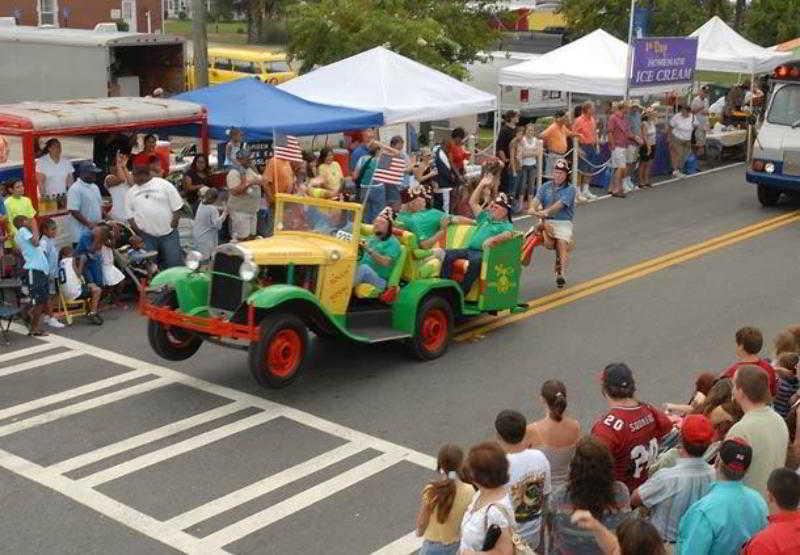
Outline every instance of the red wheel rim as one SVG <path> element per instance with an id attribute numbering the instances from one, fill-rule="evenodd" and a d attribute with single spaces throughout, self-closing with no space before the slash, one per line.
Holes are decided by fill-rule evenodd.
<path id="1" fill-rule="evenodd" d="M 302 358 L 302 342 L 299 333 L 293 329 L 284 329 L 275 333 L 271 339 L 266 354 L 266 360 L 267 372 L 273 375 L 281 378 L 285 378 L 291 375 L 297 370 Z"/>
<path id="2" fill-rule="evenodd" d="M 441 349 L 444 345 L 447 339 L 448 329 L 448 319 L 443 309 L 435 308 L 426 312 L 423 318 L 420 331 L 422 343 L 425 350 L 429 352 L 435 352 Z"/>

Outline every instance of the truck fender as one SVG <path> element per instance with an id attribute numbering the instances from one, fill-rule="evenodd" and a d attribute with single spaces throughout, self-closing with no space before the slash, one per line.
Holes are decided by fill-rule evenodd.
<path id="1" fill-rule="evenodd" d="M 422 300 L 431 293 L 440 294 L 449 301 L 456 317 L 461 313 L 463 306 L 463 294 L 457 283 L 447 279 L 432 278 L 415 280 L 401 288 L 397 298 L 393 305 L 392 318 L 393 328 L 408 333 L 412 335 L 416 333 L 417 310 Z"/>
<path id="2" fill-rule="evenodd" d="M 184 266 L 176 266 L 162 271 L 155 275 L 149 283 L 149 288 L 158 288 L 167 287 L 174 288 L 178 282 L 186 279 L 188 275 L 192 274 L 194 271 Z"/>
<path id="3" fill-rule="evenodd" d="M 338 318 L 328 313 L 320 304 L 318 299 L 314 294 L 303 288 L 284 284 L 276 284 L 258 290 L 251 294 L 246 302 L 256 308 L 259 319 L 269 311 L 280 308 L 302 319 L 315 333 L 325 335 L 336 335 L 340 334 L 349 337 L 353 337 L 343 326 L 344 318 Z"/>

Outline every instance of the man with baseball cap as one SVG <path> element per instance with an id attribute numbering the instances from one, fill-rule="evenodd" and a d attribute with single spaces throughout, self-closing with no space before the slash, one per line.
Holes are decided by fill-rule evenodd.
<path id="1" fill-rule="evenodd" d="M 555 269 L 556 285 L 560 288 L 564 286 L 566 282 L 564 276 L 573 244 L 573 221 L 577 190 L 569 181 L 569 167 L 565 159 L 559 159 L 553 164 L 553 179 L 543 184 L 539 189 L 529 209 L 529 213 L 541 219 L 541 225 L 539 231 L 545 248 L 556 251 Z"/>
<path id="2" fill-rule="evenodd" d="M 752 460 L 753 450 L 743 438 L 733 437 L 722 442 L 716 462 L 717 481 L 712 484 L 707 494 L 692 505 L 680 520 L 678 536 L 677 553 L 681 555 L 726 555 L 738 553 L 748 539 L 766 526 L 768 510 L 766 503 L 759 493 L 743 484 L 742 480 Z"/>
<path id="3" fill-rule="evenodd" d="M 227 206 L 230 216 L 231 235 L 233 241 L 244 241 L 255 237 L 257 230 L 257 216 L 261 203 L 263 178 L 252 167 L 251 151 L 245 147 L 241 147 L 236 154 L 236 159 L 226 177 L 226 185 L 229 193 Z"/>
<path id="4" fill-rule="evenodd" d="M 478 215 L 476 220 L 460 216 L 450 216 L 442 218 L 441 225 L 444 230 L 449 223 L 477 225 L 466 248 L 446 250 L 442 270 L 443 277 L 448 278 L 453 274 L 453 263 L 457 260 L 468 260 L 468 266 L 463 279 L 460 285 L 465 296 L 469 293 L 472 286 L 479 276 L 481 268 L 483 249 L 494 247 L 507 240 L 513 236 L 512 211 L 510 201 L 505 193 L 499 193 L 491 203 L 484 209 L 479 201 L 482 197 L 484 188 L 490 184 L 490 180 L 482 179 L 471 195 L 469 203 L 473 213 Z"/>
<path id="5" fill-rule="evenodd" d="M 98 223 L 102 220 L 102 200 L 100 191 L 96 183 L 98 174 L 101 170 L 91 161 L 83 161 L 78 166 L 76 171 L 78 178 L 67 191 L 67 209 L 70 215 L 70 220 L 73 238 L 73 243 L 77 243 L 83 231 L 91 230 Z"/>
<path id="6" fill-rule="evenodd" d="M 631 495 L 631 507 L 642 506 L 649 510 L 651 523 L 656 527 L 666 543 L 673 544 L 678 540 L 678 525 L 681 518 L 688 508 L 707 493 L 715 477 L 715 472 L 712 466 L 706 463 L 703 456 L 714 438 L 714 430 L 709 418 L 699 414 L 690 414 L 683 420 L 680 432 L 681 444 L 679 448 L 680 458 L 674 467 L 665 468 L 656 472 Z"/>
<path id="7" fill-rule="evenodd" d="M 648 466 L 657 458 L 659 446 L 659 440 L 672 430 L 672 422 L 664 413 L 649 405 L 639 401 L 634 397 L 636 390 L 634 378 L 631 370 L 624 362 L 610 363 L 602 373 L 602 391 L 608 402 L 609 411 L 592 426 L 591 434 L 608 446 L 614 458 L 614 469 L 615 479 L 624 483 L 631 493 L 648 479 Z"/>

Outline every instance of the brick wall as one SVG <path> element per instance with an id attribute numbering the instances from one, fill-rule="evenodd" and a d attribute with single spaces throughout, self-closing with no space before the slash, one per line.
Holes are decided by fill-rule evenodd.
<path id="1" fill-rule="evenodd" d="M 112 21 L 112 10 L 121 11 L 122 0 L 56 0 L 58 11 L 58 23 L 60 27 L 93 29 L 97 23 Z M 37 8 L 40 0 L 0 0 L 0 17 L 17 16 L 19 25 L 39 25 L 39 13 Z M 161 30 L 163 14 L 161 10 L 162 5 L 161 0 L 135 0 L 135 6 L 137 14 L 137 32 L 147 32 L 147 11 L 150 11 L 151 28 L 155 33 Z"/>

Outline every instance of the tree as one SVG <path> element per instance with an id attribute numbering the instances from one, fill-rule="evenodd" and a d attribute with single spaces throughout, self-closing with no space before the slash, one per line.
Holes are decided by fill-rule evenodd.
<path id="1" fill-rule="evenodd" d="M 685 36 L 693 31 L 714 14 L 726 18 L 730 8 L 725 1 L 715 0 L 640 0 L 639 5 L 644 5 L 650 8 L 649 27 L 648 32 L 649 36 Z M 630 12 L 630 0 L 562 0 L 561 12 L 564 16 L 568 26 L 576 36 L 581 36 L 601 28 L 623 40 L 627 40 Z"/>
<path id="2" fill-rule="evenodd" d="M 488 12 L 483 1 L 467 3 L 459 0 L 320 0 L 316 2 L 303 2 L 288 6 L 289 52 L 292 57 L 302 61 L 301 72 L 309 71 L 316 65 L 325 65 L 380 45 L 458 78 L 468 76 L 464 65 L 476 59 L 480 51 L 488 49 L 500 34 L 488 25 Z"/>
<path id="3" fill-rule="evenodd" d="M 736 0 L 735 4 L 734 19 L 733 27 L 736 31 L 741 33 L 746 11 L 746 0 Z"/>
<path id="4" fill-rule="evenodd" d="M 748 10 L 748 15 L 744 30 L 747 37 L 751 40 L 763 46 L 771 46 L 800 36 L 800 0 L 753 0 Z"/>

